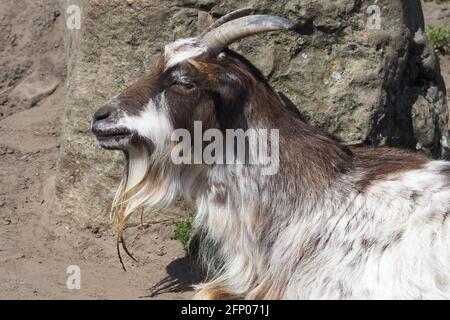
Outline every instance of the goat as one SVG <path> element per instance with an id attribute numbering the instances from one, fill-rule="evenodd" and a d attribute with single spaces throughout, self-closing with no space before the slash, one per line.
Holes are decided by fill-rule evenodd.
<path id="1" fill-rule="evenodd" d="M 199 286 L 196 299 L 382 299 L 450 298 L 450 223 L 447 219 L 450 208 L 450 163 L 428 159 L 420 155 L 396 149 L 346 146 L 333 136 L 309 124 L 298 116 L 270 86 L 259 70 L 241 55 L 226 48 L 233 42 L 261 32 L 290 30 L 293 25 L 289 20 L 274 16 L 242 14 L 238 12 L 222 19 L 199 37 L 179 40 L 167 45 L 154 70 L 113 98 L 93 115 L 92 130 L 103 148 L 122 150 L 126 156 L 124 175 L 113 204 L 120 241 L 127 218 L 146 207 L 165 208 L 180 194 L 197 206 L 197 214 L 194 223 L 199 240 L 199 257 L 208 270 L 207 281 Z M 279 131 L 279 170 L 273 175 L 261 175 L 261 166 L 247 164 L 173 164 L 171 153 L 177 144 L 170 136 L 178 128 L 193 133 L 195 121 L 201 121 L 203 131 L 214 129 L 223 132 L 230 129 L 274 128 Z M 244 147 L 253 151 L 252 143 Z"/>

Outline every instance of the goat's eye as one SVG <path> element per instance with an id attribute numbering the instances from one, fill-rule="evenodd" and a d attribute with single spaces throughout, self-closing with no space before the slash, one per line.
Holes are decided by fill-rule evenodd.
<path id="1" fill-rule="evenodd" d="M 196 87 L 195 84 L 191 83 L 185 83 L 187 84 L 182 84 L 186 89 L 191 90 L 195 88 Z"/>
<path id="2" fill-rule="evenodd" d="M 172 86 L 175 86 L 180 87 L 184 89 L 189 91 L 195 89 L 195 83 L 190 82 L 186 81 L 174 81 L 172 84 Z"/>
<path id="3" fill-rule="evenodd" d="M 187 90 L 193 90 L 195 88 L 195 84 L 190 82 L 177 82 L 177 86 L 178 85 L 182 87 Z"/>

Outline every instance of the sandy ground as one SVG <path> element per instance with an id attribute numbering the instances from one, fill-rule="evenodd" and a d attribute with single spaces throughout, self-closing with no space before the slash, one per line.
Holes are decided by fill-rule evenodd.
<path id="1" fill-rule="evenodd" d="M 59 148 L 59 137 L 65 97 L 65 63 L 62 39 L 63 23 L 57 0 L 38 1 L 24 0 L 1 0 L 0 6 L 0 98 L 0 299 L 141 299 L 173 299 L 192 298 L 191 284 L 200 281 L 201 277 L 185 254 L 178 242 L 170 239 L 173 232 L 173 225 L 164 222 L 148 226 L 143 230 L 129 230 L 129 235 L 135 235 L 128 243 L 137 254 L 138 264 L 126 258 L 127 272 L 123 272 L 117 258 L 113 233 L 109 230 L 89 229 L 79 230 L 73 220 L 52 206 Z M 426 23 L 437 24 L 450 23 L 450 5 L 438 6 L 433 3 L 425 3 Z M 70 290 L 66 288 L 67 275 L 66 270 L 69 265 L 78 265 L 81 270 L 81 290 Z M 445 82 L 450 85 L 450 56 L 440 58 Z"/>
<path id="2" fill-rule="evenodd" d="M 63 28 L 62 14 L 57 0 L 36 1 L 26 0 L 1 0 L 0 6 L 0 97 L 0 299 L 150 299 L 174 299 L 191 298 L 193 293 L 190 285 L 201 280 L 178 241 L 170 239 L 173 232 L 173 225 L 165 222 L 145 227 L 145 230 L 130 230 L 129 245 L 140 262 L 136 263 L 124 257 L 128 271 L 124 273 L 117 258 L 114 234 L 109 230 L 90 229 L 78 230 L 72 219 L 53 206 L 54 183 L 57 167 L 61 121 L 65 103 L 65 60 L 62 36 Z M 67 269 L 70 265 L 79 265 L 81 273 L 81 290 L 69 290 L 65 284 L 68 278 Z"/>

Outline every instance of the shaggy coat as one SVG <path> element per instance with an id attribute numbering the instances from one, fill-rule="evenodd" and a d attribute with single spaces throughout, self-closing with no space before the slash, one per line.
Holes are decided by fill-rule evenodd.
<path id="1" fill-rule="evenodd" d="M 349 148 L 334 137 L 302 120 L 277 94 L 253 65 L 237 53 L 227 50 L 212 58 L 194 39 L 183 39 L 167 46 L 155 70 L 124 91 L 99 110 L 94 117 L 93 130 L 103 148 L 124 150 L 128 162 L 114 204 L 120 237 L 128 216 L 146 207 L 165 208 L 180 194 L 197 206 L 195 226 L 200 242 L 200 259 L 209 272 L 206 282 L 199 286 L 198 298 L 295 299 L 417 299 L 450 298 L 450 223 L 447 217 L 450 210 L 450 162 L 432 160 L 404 151 L 385 148 Z M 174 165 L 169 156 L 176 143 L 170 139 L 174 129 L 185 129 L 192 133 L 194 121 L 202 121 L 204 131 L 213 127 L 223 132 L 227 129 L 274 128 L 279 130 L 280 167 L 275 175 L 263 175 L 258 165 Z M 253 145 L 247 145 L 248 152 L 252 152 Z"/>

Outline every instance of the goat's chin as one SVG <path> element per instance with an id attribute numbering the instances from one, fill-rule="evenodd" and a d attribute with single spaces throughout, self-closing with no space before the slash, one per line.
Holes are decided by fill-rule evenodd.
<path id="1" fill-rule="evenodd" d="M 110 150 L 118 150 L 122 151 L 127 154 L 132 153 L 137 154 L 135 153 L 145 154 L 146 157 L 150 158 L 154 150 L 154 144 L 150 140 L 141 138 L 135 134 L 126 134 L 122 135 L 118 135 L 105 137 L 97 136 L 97 141 L 98 145 L 105 149 Z M 139 149 L 141 151 L 135 151 Z"/>
<path id="2" fill-rule="evenodd" d="M 128 135 L 122 135 L 124 136 L 104 137 L 97 137 L 97 141 L 98 145 L 105 149 L 110 150 L 119 150 L 126 151 L 131 142 L 132 138 L 132 136 Z"/>

